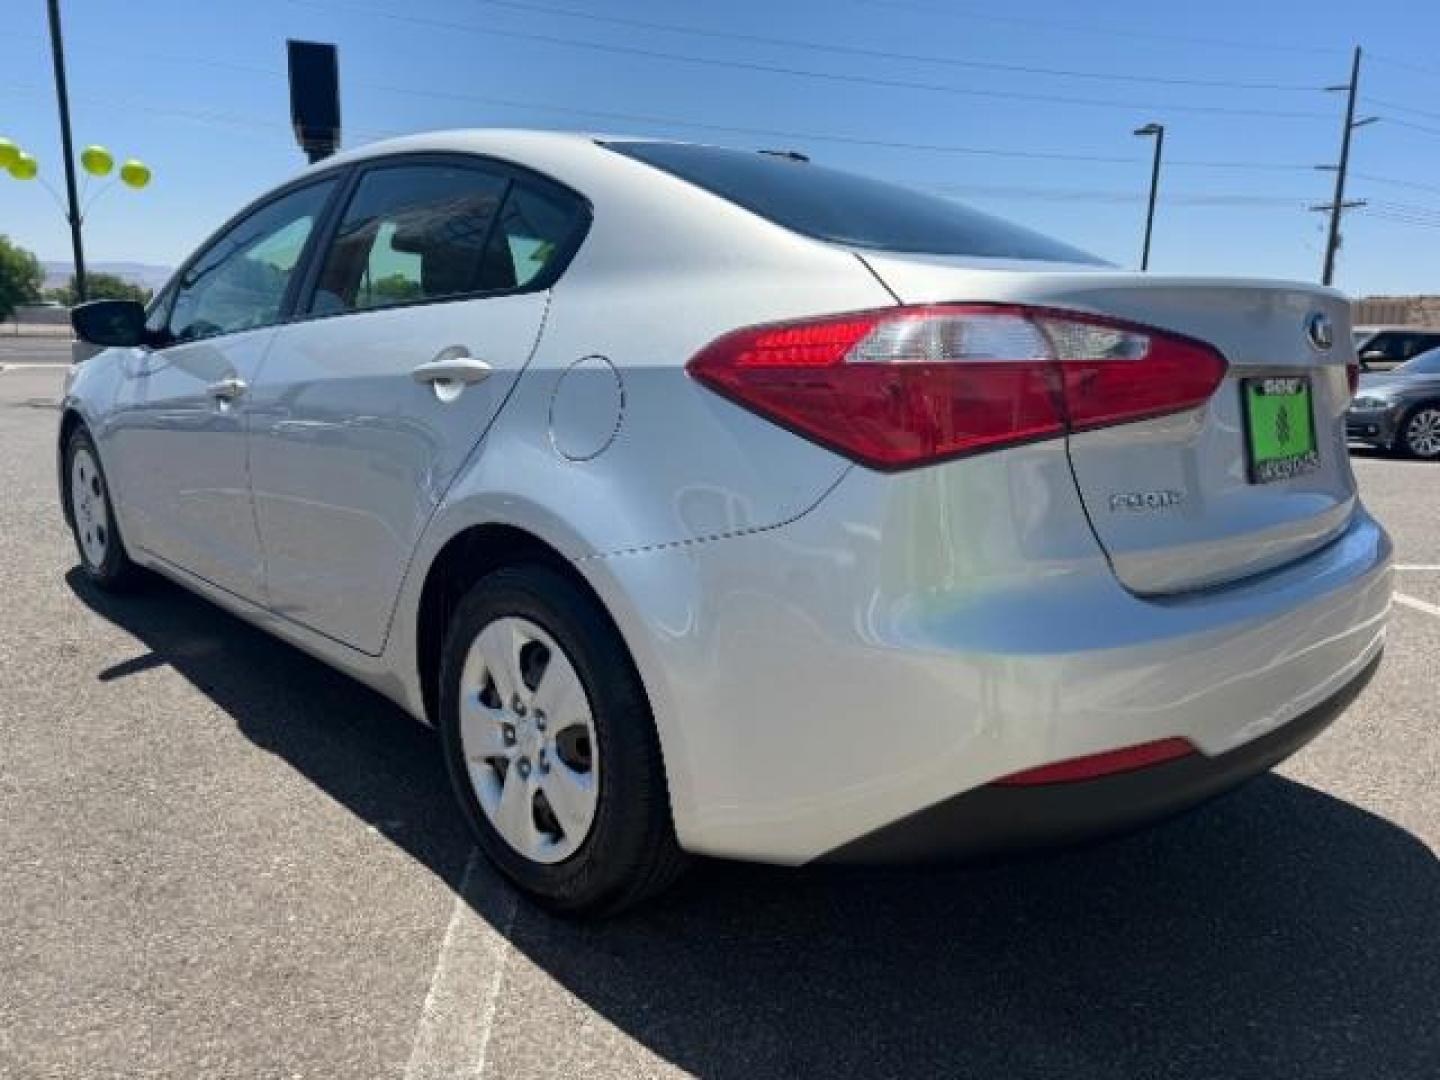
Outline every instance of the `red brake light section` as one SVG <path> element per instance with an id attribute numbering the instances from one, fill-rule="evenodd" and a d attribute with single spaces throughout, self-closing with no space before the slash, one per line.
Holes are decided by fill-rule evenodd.
<path id="1" fill-rule="evenodd" d="M 1187 756 L 1196 752 L 1194 745 L 1185 738 L 1170 738 L 1157 741 L 1067 760 L 1016 773 L 993 782 L 1000 786 L 1030 786 L 1076 782 L 1140 769 Z"/>
<path id="2" fill-rule="evenodd" d="M 938 305 L 892 309 L 738 330 L 711 343 L 692 359 L 687 369 L 698 381 L 749 409 L 877 470 L 901 469 L 1047 437 L 1190 409 L 1206 401 L 1223 378 L 1227 364 L 1214 348 L 1184 338 L 1089 315 L 1000 305 Z"/>

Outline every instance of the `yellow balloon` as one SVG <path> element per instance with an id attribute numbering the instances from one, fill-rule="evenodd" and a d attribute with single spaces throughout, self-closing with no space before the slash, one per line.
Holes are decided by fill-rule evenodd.
<path id="1" fill-rule="evenodd" d="M 20 154 L 20 150 L 13 141 L 6 138 L 0 137 L 0 169 L 8 170 Z"/>
<path id="2" fill-rule="evenodd" d="M 114 160 L 112 155 L 104 146 L 90 145 L 83 150 L 80 156 L 81 163 L 86 172 L 97 177 L 102 177 L 107 175 L 113 170 Z"/>
<path id="3" fill-rule="evenodd" d="M 14 160 L 8 167 L 8 171 L 14 179 L 25 180 L 33 179 L 38 174 L 38 163 L 33 156 L 22 151 L 17 153 Z"/>
<path id="4" fill-rule="evenodd" d="M 141 189 L 148 185 L 152 177 L 151 170 L 141 161 L 132 158 L 125 161 L 120 170 L 120 179 L 127 185 L 135 189 Z"/>

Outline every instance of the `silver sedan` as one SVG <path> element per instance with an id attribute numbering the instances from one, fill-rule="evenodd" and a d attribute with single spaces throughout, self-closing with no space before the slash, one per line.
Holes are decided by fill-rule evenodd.
<path id="1" fill-rule="evenodd" d="M 328 159 L 243 210 L 192 255 L 149 307 L 104 300 L 75 311 L 77 333 L 101 350 L 71 371 L 58 431 L 62 504 L 86 575 L 109 588 L 164 574 L 371 685 L 440 731 L 459 805 L 488 856 L 528 894 L 558 912 L 613 912 L 664 887 L 692 852 L 793 864 L 954 856 L 1067 841 L 1153 819 L 1208 797 L 1277 762 L 1319 732 L 1364 684 L 1381 653 L 1391 586 L 1389 539 L 1361 506 L 1344 449 L 1354 362 L 1346 300 L 1305 284 L 1134 274 L 955 203 L 781 154 L 549 133 L 474 131 L 407 137 Z"/>

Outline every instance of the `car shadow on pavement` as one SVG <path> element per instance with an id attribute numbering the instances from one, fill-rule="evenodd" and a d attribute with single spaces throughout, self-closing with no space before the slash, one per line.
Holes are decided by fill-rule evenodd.
<path id="1" fill-rule="evenodd" d="M 1381 818 L 1299 783 L 1272 776 L 1169 824 L 1084 850 L 980 868 L 798 871 L 702 862 L 676 889 L 637 912 L 601 924 L 567 924 L 525 906 L 508 931 L 514 946 L 604 1019 L 679 1068 L 704 1077 L 853 1076 L 1077 1077 L 1416 1077 L 1440 1075 L 1440 864 L 1425 844 Z M 168 583 L 122 598 L 99 593 L 75 570 L 68 579 L 77 597 L 153 651 L 102 674 L 112 679 L 166 662 L 212 699 L 256 745 L 276 755 L 458 890 L 471 847 L 449 793 L 436 739 L 379 695 Z"/>

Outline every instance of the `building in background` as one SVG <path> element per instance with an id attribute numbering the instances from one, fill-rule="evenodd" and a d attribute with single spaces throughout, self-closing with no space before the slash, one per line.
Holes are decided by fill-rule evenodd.
<path id="1" fill-rule="evenodd" d="M 1358 326 L 1370 326 L 1385 325 L 1440 327 L 1440 296 L 1430 295 L 1408 296 L 1378 296 L 1359 298 L 1354 301 L 1353 312 L 1353 323 Z"/>

